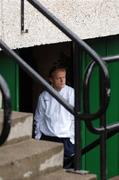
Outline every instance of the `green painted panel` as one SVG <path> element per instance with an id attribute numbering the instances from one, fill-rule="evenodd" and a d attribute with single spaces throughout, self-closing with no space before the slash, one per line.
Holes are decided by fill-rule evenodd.
<path id="1" fill-rule="evenodd" d="M 97 111 L 99 107 L 99 93 L 98 89 L 99 85 L 98 74 L 98 69 L 96 68 L 91 79 L 90 88 L 90 111 L 93 112 L 97 112 Z M 99 174 L 99 166 L 100 168 L 99 159 L 99 149 L 98 147 L 88 153 L 86 156 L 86 169 L 87 169 L 92 172 L 98 174 Z M 98 136 L 98 135 L 93 134 L 93 133 L 88 131 L 87 129 L 86 132 L 86 144 L 88 144 L 92 142 L 99 137 Z M 95 127 L 97 127 L 99 124 L 99 120 L 94 120 L 93 125 Z M 94 162 L 99 162 L 97 163 Z"/>
<path id="2" fill-rule="evenodd" d="M 18 78 L 19 74 L 18 73 L 19 71 L 18 66 L 10 57 L 6 56 L 1 52 L 0 55 L 0 75 L 1 73 L 7 82 L 10 89 L 10 91 L 12 102 L 12 109 L 15 110 L 19 110 L 19 85 Z"/>
<path id="3" fill-rule="evenodd" d="M 107 65 L 107 66 L 109 70 L 111 85 L 111 98 L 109 106 L 107 112 L 107 120 L 108 124 L 113 124 L 119 121 L 119 70 L 119 62 L 114 62 Z M 107 169 L 108 178 L 119 174 L 119 135 L 116 135 L 107 141 L 107 163 L 108 171 Z M 98 39 L 86 41 L 102 56 L 111 55 L 114 55 L 119 54 L 119 38 L 117 35 L 116 37 L 113 37 Z M 91 79 L 90 88 L 90 104 L 91 112 L 95 112 L 98 108 L 99 104 L 99 77 L 98 70 L 96 67 L 95 70 Z M 98 175 L 98 180 L 101 178 L 99 178 L 100 164 L 100 156 L 99 147 L 97 147 L 85 155 L 85 169 L 89 170 L 90 172 L 95 173 Z M 84 127 L 85 137 L 85 143 L 86 145 L 90 143 L 98 137 L 98 136 L 93 134 L 90 132 L 85 128 Z M 84 65 L 88 63 L 90 59 L 91 58 L 86 55 L 84 57 L 83 55 L 83 59 Z M 95 120 L 93 124 L 97 127 L 99 124 L 99 120 Z"/>
<path id="4" fill-rule="evenodd" d="M 96 66 L 93 72 L 92 77 L 90 83 L 90 110 L 92 113 L 95 112 L 99 109 L 99 101 L 100 103 L 99 94 L 99 70 L 97 66 Z M 100 155 L 99 146 L 97 147 L 85 155 L 85 161 L 86 159 L 85 166 L 86 164 L 85 169 L 89 170 L 92 173 L 94 173 L 98 175 L 98 179 L 99 178 L 100 164 Z M 96 50 L 100 55 L 104 56 L 106 53 L 105 45 L 105 41 L 102 39 L 94 39 L 96 40 L 91 40 L 87 41 L 90 46 Z M 89 144 L 99 137 L 99 136 L 94 134 L 91 132 L 86 128 L 86 139 L 85 141 L 87 146 Z M 96 121 L 95 119 L 93 123 L 94 127 L 99 127 L 99 120 L 97 119 Z M 89 61 L 91 58 L 87 56 L 88 57 L 85 57 L 84 61 L 89 62 Z"/>
<path id="5" fill-rule="evenodd" d="M 108 65 L 109 73 L 110 73 L 111 85 L 111 98 L 109 106 L 107 113 L 107 119 L 108 123 L 113 124 L 117 122 L 119 122 L 119 77 L 119 62 L 113 62 Z M 108 141 L 107 145 L 108 159 L 108 173 L 109 177 L 116 175 L 119 175 L 119 139 L 119 134 L 118 134 L 114 136 L 109 140 Z M 107 54 L 110 55 L 114 55 L 119 54 L 119 37 L 112 37 L 107 40 Z"/>

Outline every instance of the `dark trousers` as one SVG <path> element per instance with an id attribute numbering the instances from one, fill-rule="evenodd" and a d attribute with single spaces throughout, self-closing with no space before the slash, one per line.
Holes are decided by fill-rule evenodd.
<path id="1" fill-rule="evenodd" d="M 46 140 L 56 142 L 63 143 L 64 145 L 64 168 L 73 168 L 72 165 L 73 167 L 73 163 L 74 151 L 74 144 L 71 143 L 69 138 L 63 138 L 55 137 L 47 136 L 43 134 L 42 134 L 41 138 L 42 140 Z"/>

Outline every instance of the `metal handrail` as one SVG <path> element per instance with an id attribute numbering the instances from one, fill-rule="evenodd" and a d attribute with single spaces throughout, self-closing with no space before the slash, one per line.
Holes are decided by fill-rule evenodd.
<path id="1" fill-rule="evenodd" d="M 43 79 L 45 78 L 41 78 L 43 77 L 38 74 L 40 73 L 38 73 L 29 65 L 16 53 L 8 47 L 6 43 L 4 43 L 1 39 L 0 42 L 0 46 L 4 51 L 5 53 L 14 58 L 21 68 L 32 78 L 36 81 L 42 83 L 42 84 L 52 96 L 58 100 L 58 102 L 60 102 L 71 114 L 75 115 L 74 108 L 74 107 L 67 102 L 52 86 L 45 80 Z"/>
<path id="2" fill-rule="evenodd" d="M 97 139 L 83 148 L 82 149 L 82 155 L 86 154 L 88 152 L 96 147 L 100 144 L 101 138 L 99 138 Z M 116 123 L 116 124 L 109 126 L 108 127 L 107 138 L 105 139 L 108 139 L 115 135 L 115 134 L 119 133 L 119 123 Z M 115 128 L 116 125 L 118 128 Z M 113 128 L 114 125 L 114 130 Z"/>
<path id="3" fill-rule="evenodd" d="M 87 70 L 86 68 L 83 84 L 83 98 L 84 112 L 86 113 L 90 113 L 89 110 L 89 83 L 93 70 L 93 69 L 95 66 L 96 65 L 95 62 L 91 62 L 87 67 Z M 91 132 L 96 134 L 100 134 L 106 130 L 104 129 L 106 128 L 102 127 L 97 128 L 93 127 L 92 121 L 85 121 L 87 127 Z M 118 131 L 119 129 L 119 123 L 115 123 L 117 124 L 107 125 L 106 127 L 107 133 L 110 132 L 114 131 Z M 119 55 L 118 58 L 115 59 L 115 57 L 118 57 L 116 56 L 112 57 L 107 57 L 102 59 L 108 62 L 108 63 L 114 61 L 112 62 L 119 60 Z M 102 110 L 100 109 L 98 114 L 100 114 L 100 113 Z M 100 117 L 99 115 L 98 119 Z"/>
<path id="4" fill-rule="evenodd" d="M 2 130 L 0 136 L 0 145 L 2 145 L 6 140 L 7 139 L 10 132 L 11 126 L 11 101 L 9 89 L 6 82 L 2 76 L 0 74 L 0 89 L 2 93 L 3 101 L 4 112 L 3 113 L 3 125 Z"/>
<path id="5" fill-rule="evenodd" d="M 88 120 L 97 118 L 102 113 L 104 113 L 108 106 L 109 102 L 110 94 L 108 93 L 110 88 L 109 76 L 108 71 L 105 64 L 104 63 L 101 59 L 101 57 L 87 44 L 82 40 L 73 32 L 66 26 L 56 17 L 49 11 L 39 2 L 36 0 L 26 0 L 41 13 L 57 27 L 74 42 L 75 42 L 76 46 L 80 47 L 89 54 L 89 55 L 99 66 L 102 71 L 104 79 L 104 87 L 103 85 L 105 96 L 105 105 L 104 107 L 102 103 L 101 106 L 103 110 L 100 114 L 94 113 L 92 114 L 80 113 L 80 110 L 75 100 L 75 107 L 74 111 L 75 119 L 75 164 L 75 170 L 76 170 L 80 169 L 80 165 L 81 149 L 79 145 L 79 139 L 81 139 L 80 135 L 82 134 L 78 133 L 80 125 L 80 120 Z M 77 86 L 73 89 L 75 89 L 75 95 L 78 94 Z M 75 66 L 75 69 L 77 69 L 76 65 L 77 63 L 77 57 L 74 62 Z M 22 3 L 24 3 L 24 0 L 22 0 Z M 21 6 L 21 8 L 23 7 L 25 6 Z"/>
<path id="6" fill-rule="evenodd" d="M 98 64 L 102 71 L 105 81 L 104 87 L 106 94 L 105 93 L 105 98 L 106 104 L 105 102 L 105 107 L 104 111 L 105 111 L 108 105 L 109 101 L 109 93 L 106 93 L 109 91 L 110 87 L 109 78 L 109 74 L 105 64 L 104 63 L 101 59 L 101 57 L 89 46 L 74 33 L 68 28 L 57 18 L 51 13 L 43 6 L 37 1 L 35 0 L 26 0 L 30 3 L 39 11 L 46 17 L 56 26 L 65 34 L 76 43 L 76 45 L 84 49 L 94 61 Z M 97 114 L 95 113 L 90 115 L 90 114 L 87 115 L 86 113 L 82 114 L 81 114 L 79 110 L 78 112 L 74 111 L 74 107 L 73 107 L 64 100 L 48 83 L 36 72 L 26 63 L 24 62 L 22 58 L 21 58 L 13 51 L 1 40 L 0 41 L 0 47 L 9 55 L 15 58 L 18 64 L 34 79 L 42 83 L 45 88 L 46 86 L 47 91 L 54 97 L 70 112 L 77 118 L 83 120 L 95 118 L 97 117 Z M 74 168 L 77 170 L 79 169 L 78 163 L 79 165 L 78 159 L 79 161 L 79 157 L 77 155 L 76 159 L 77 163 L 77 167 Z M 78 145 L 76 144 L 75 146 L 77 147 L 76 150 L 76 154 L 79 154 L 77 153 L 78 151 Z M 78 137 L 76 137 L 75 136 L 75 141 L 77 139 L 78 142 Z"/>
<path id="7" fill-rule="evenodd" d="M 119 55 L 116 55 L 112 56 L 102 57 L 102 60 L 108 62 L 108 63 L 114 61 L 112 62 L 117 61 L 119 60 Z"/>
<path id="8" fill-rule="evenodd" d="M 57 27 L 66 35 L 80 47 L 84 49 L 94 61 L 98 64 L 101 69 L 104 76 L 104 80 L 105 86 L 104 84 L 105 92 L 105 106 L 101 105 L 103 111 L 102 111 L 99 113 L 88 114 L 88 115 L 84 113 L 85 114 L 78 113 L 78 116 L 80 119 L 89 120 L 97 118 L 98 116 L 105 112 L 109 103 L 110 95 L 110 87 L 109 74 L 107 68 L 105 64 L 102 60 L 101 58 L 89 45 L 79 38 L 79 36 L 73 32 L 65 25 L 55 16 L 40 3 L 39 1 L 35 0 L 26 0 L 41 13 Z"/>
<path id="9" fill-rule="evenodd" d="M 91 62 L 87 67 L 87 68 L 84 75 L 83 88 L 83 104 L 84 112 L 88 114 L 90 114 L 89 107 L 89 84 L 93 70 L 93 69 L 95 66 L 96 65 L 95 62 Z M 102 133 L 105 129 L 104 127 L 96 128 L 93 127 L 92 121 L 85 121 L 87 128 L 92 132 L 96 134 L 98 134 Z M 100 117 L 100 112 L 104 111 L 103 110 L 101 107 L 97 113 L 99 115 L 98 118 Z"/>
<path id="10" fill-rule="evenodd" d="M 86 72 L 84 80 L 84 97 L 85 97 L 83 102 L 84 104 L 84 113 L 74 112 L 74 107 L 67 103 L 48 83 L 36 72 L 26 63 L 12 50 L 1 40 L 0 41 L 0 46 L 6 53 L 15 58 L 18 64 L 35 80 L 39 82 L 40 81 L 50 94 L 54 97 L 71 113 L 76 116 L 80 119 L 85 120 L 87 126 L 90 131 L 97 134 L 101 134 L 106 130 L 107 132 L 107 138 L 111 137 L 112 136 L 119 131 L 119 123 L 107 126 L 106 129 L 104 127 L 96 128 L 94 128 L 92 124 L 92 120 L 101 116 L 106 110 L 109 102 L 110 92 L 110 87 L 108 70 L 107 70 L 106 66 L 103 61 L 107 61 L 109 62 L 113 60 L 115 60 L 115 61 L 119 59 L 119 55 L 115 56 L 105 57 L 101 57 L 89 46 L 74 33 L 68 28 L 57 18 L 36 0 L 26 0 L 30 3 L 39 11 L 46 17 L 56 26 L 65 34 L 77 44 L 75 45 L 77 45 L 85 50 L 93 60 L 94 62 L 90 65 L 89 66 L 87 71 Z M 100 105 L 100 109 L 95 113 L 91 113 L 87 111 L 88 104 L 86 104 L 89 90 L 88 88 L 89 84 L 89 82 L 93 68 L 96 62 L 99 66 L 103 74 L 104 78 L 104 83 L 103 90 L 105 98 L 105 103 Z M 3 96 L 4 104 L 4 120 L 2 132 L 0 136 L 0 145 L 3 144 L 8 136 L 10 130 L 11 120 L 10 121 L 11 109 L 10 98 L 8 90 L 4 91 L 4 86 L 6 90 L 7 88 L 3 84 L 3 80 L 0 76 L 0 88 L 2 92 Z M 94 147 L 98 145 L 101 140 L 101 138 L 100 138 L 95 141 L 89 145 L 82 149 L 82 154 L 83 154 L 94 148 Z"/>
<path id="11" fill-rule="evenodd" d="M 107 179 L 107 175 L 106 173 L 107 169 L 106 162 L 106 142 L 107 138 L 111 137 L 112 136 L 118 132 L 119 132 L 119 123 L 114 124 L 110 125 L 107 125 L 106 122 L 106 114 L 104 114 L 98 118 L 100 118 L 100 128 L 95 128 L 92 123 L 92 121 L 85 121 L 87 127 L 91 132 L 96 134 L 100 134 L 100 138 L 99 139 L 95 141 L 84 149 L 83 148 L 82 153 L 88 151 L 96 146 L 100 143 L 100 175 L 102 180 L 103 180 Z M 95 62 L 91 62 L 88 66 L 86 72 L 85 71 L 85 76 L 83 84 L 83 100 L 84 112 L 90 114 L 89 103 L 89 82 L 93 71 L 94 65 L 95 67 Z M 103 77 L 100 71 L 100 95 L 101 103 L 105 104 L 104 88 Z M 108 62 L 111 62 L 113 59 L 113 62 L 118 60 L 114 57 L 116 57 L 117 56 L 109 58 L 109 57 L 102 59 L 105 60 Z"/>

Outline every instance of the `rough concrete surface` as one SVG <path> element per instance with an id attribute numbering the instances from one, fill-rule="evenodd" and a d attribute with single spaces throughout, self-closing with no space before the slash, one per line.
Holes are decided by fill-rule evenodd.
<path id="1" fill-rule="evenodd" d="M 74 32 L 82 39 L 86 39 L 91 38 L 107 36 L 112 35 L 119 34 L 119 24 L 117 23 L 119 20 L 119 0 L 37 0 L 41 3 L 57 17 L 68 27 Z M 18 48 L 27 47 L 44 44 L 48 44 L 62 42 L 70 40 L 59 30 L 53 25 L 44 17 L 33 7 L 31 5 L 28 1 L 25 1 L 24 12 L 24 32 L 21 34 L 21 0 L 5 0 L 0 2 L 0 35 L 3 40 L 12 48 Z M 26 34 L 25 30 L 27 29 L 28 31 Z"/>
<path id="2" fill-rule="evenodd" d="M 34 177 L 43 175 L 53 171 L 59 169 L 63 166 L 63 148 L 62 144 L 50 142 L 42 141 L 37 141 L 32 139 L 30 140 L 24 141 L 16 144 L 3 146 L 0 149 L 0 180 L 20 180 Z"/>
<path id="3" fill-rule="evenodd" d="M 116 176 L 109 179 L 110 180 L 119 180 L 119 176 Z"/>
<path id="4" fill-rule="evenodd" d="M 9 141 L 9 143 L 14 142 L 18 142 L 19 140 L 28 139 L 26 138 L 31 138 L 32 136 L 32 132 L 33 118 L 33 114 L 31 113 L 18 112 L 12 111 L 11 121 L 12 120 L 11 126 L 11 130 L 7 140 L 7 144 Z M 1 109 L 0 114 L 0 129 L 2 128 L 3 118 L 3 112 Z"/>
<path id="5" fill-rule="evenodd" d="M 96 180 L 96 178 L 97 180 L 96 175 L 91 174 L 83 175 L 72 173 L 66 172 L 66 171 L 62 169 L 62 170 L 57 171 L 48 175 L 39 177 L 40 178 L 37 177 L 33 180 L 51 180 L 49 179 L 54 180 Z"/>

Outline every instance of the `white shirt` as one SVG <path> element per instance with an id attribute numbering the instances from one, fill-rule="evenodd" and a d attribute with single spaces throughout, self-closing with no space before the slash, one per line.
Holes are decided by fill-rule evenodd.
<path id="1" fill-rule="evenodd" d="M 35 139 L 40 139 L 42 134 L 42 133 L 48 136 L 55 136 L 60 138 L 65 137 L 69 137 L 71 142 L 74 144 L 74 116 L 67 110 L 52 96 L 46 91 L 43 91 L 39 97 L 37 106 L 34 118 L 35 122 Z M 74 106 L 74 89 L 66 85 L 64 85 L 66 86 L 59 91 L 58 91 L 60 95 L 64 97 L 68 103 Z"/>

